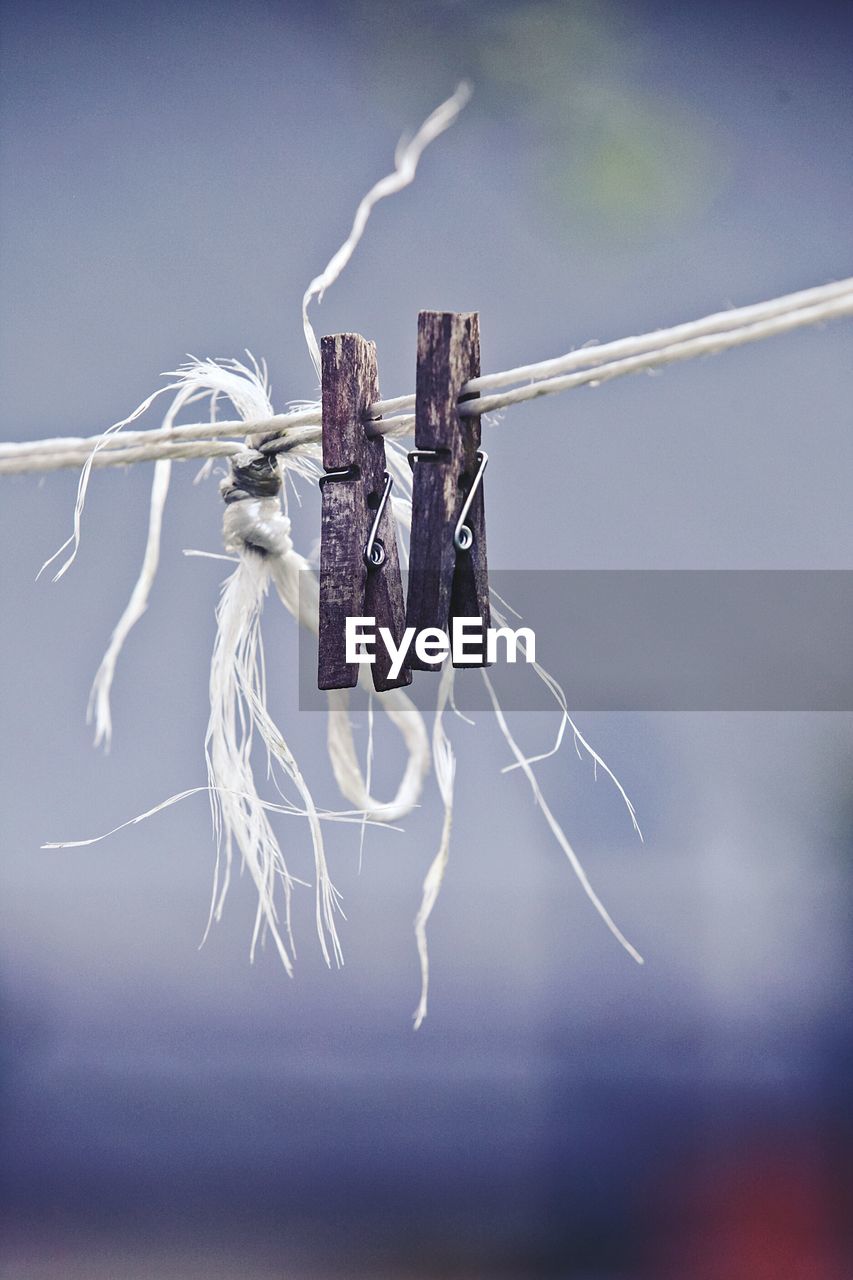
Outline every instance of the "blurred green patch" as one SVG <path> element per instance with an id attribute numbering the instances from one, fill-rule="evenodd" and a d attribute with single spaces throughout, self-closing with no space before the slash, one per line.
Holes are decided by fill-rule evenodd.
<path id="1" fill-rule="evenodd" d="M 701 214 L 717 194 L 722 166 L 711 142 L 700 125 L 669 114 L 653 103 L 646 104 L 630 98 L 619 101 L 615 94 L 601 111 L 590 119 L 581 146 L 576 136 L 562 138 L 539 156 L 541 171 L 550 171 L 551 198 L 556 207 L 590 222 L 604 220 L 611 232 L 627 237 L 664 231 L 674 224 Z"/>
<path id="2" fill-rule="evenodd" d="M 520 177 L 547 223 L 575 236 L 584 232 L 623 241 L 658 237 L 683 221 L 700 216 L 716 197 L 725 175 L 725 164 L 712 126 L 671 93 L 660 89 L 655 67 L 671 56 L 630 5 L 598 0 L 536 0 L 526 3 L 438 0 L 430 4 L 408 1 L 362 0 L 353 9 L 354 31 L 378 88 L 391 95 L 402 118 L 413 119 L 412 103 L 428 108 L 461 77 L 472 80 L 476 93 L 468 111 L 480 114 L 494 129 L 521 146 L 527 159 Z"/>

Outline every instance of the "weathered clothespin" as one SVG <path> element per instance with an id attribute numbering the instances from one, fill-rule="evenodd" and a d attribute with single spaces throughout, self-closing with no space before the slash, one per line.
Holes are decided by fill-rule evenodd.
<path id="1" fill-rule="evenodd" d="M 403 634 L 405 609 L 394 519 L 390 502 L 391 478 L 386 469 L 384 437 L 366 432 L 368 408 L 380 399 L 375 344 L 356 334 L 340 334 L 322 338 L 322 447 L 325 475 L 320 478 L 322 505 L 320 576 L 318 688 L 323 689 L 349 688 L 357 684 L 360 664 L 346 662 L 346 617 L 374 616 L 377 628 L 388 627 L 398 647 Z M 391 658 L 381 641 L 376 644 L 372 671 L 375 690 L 382 691 L 411 683 L 411 672 L 404 667 L 396 679 L 389 676 Z"/>
<path id="2" fill-rule="evenodd" d="M 406 624 L 420 631 L 428 627 L 449 631 L 454 617 L 479 618 L 483 634 L 490 625 L 490 615 L 482 476 L 488 459 L 480 449 L 480 416 L 461 416 L 457 410 L 462 386 L 480 373 L 479 320 L 477 313 L 448 313 L 424 311 L 419 314 L 416 390 L 415 449 L 408 456 L 413 469 L 412 523 Z M 485 643 L 472 628 L 466 646 L 476 657 L 464 665 L 486 665 Z M 440 664 L 421 661 L 412 650 L 408 660 L 414 669 L 437 670 Z"/>

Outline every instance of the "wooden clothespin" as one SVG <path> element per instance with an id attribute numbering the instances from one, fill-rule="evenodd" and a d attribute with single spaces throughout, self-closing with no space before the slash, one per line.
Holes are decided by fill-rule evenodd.
<path id="1" fill-rule="evenodd" d="M 394 519 L 390 499 L 392 480 L 386 469 L 385 447 L 382 435 L 368 436 L 365 423 L 370 406 L 380 399 L 375 344 L 356 334 L 340 334 L 322 338 L 322 446 L 325 475 L 320 478 L 322 501 L 319 626 L 319 689 L 351 688 L 357 684 L 360 664 L 346 662 L 345 631 L 346 617 L 375 616 L 377 628 L 388 627 L 398 646 L 403 635 L 405 610 Z M 405 667 L 394 680 L 389 675 L 391 660 L 381 640 L 376 645 L 372 672 L 375 689 L 381 691 L 410 684 L 411 672 Z"/>
<path id="2" fill-rule="evenodd" d="M 488 460 L 480 445 L 480 416 L 461 416 L 457 410 L 462 386 L 480 373 L 479 320 L 478 314 L 424 311 L 419 314 L 416 391 L 415 449 L 408 456 L 413 469 L 412 524 L 406 625 L 419 631 L 431 626 L 449 632 L 454 617 L 479 618 L 483 634 L 490 624 L 490 614 L 482 476 Z M 478 656 L 464 665 L 486 665 L 485 635 L 480 642 L 475 631 L 467 647 Z M 421 661 L 412 649 L 409 663 L 415 669 L 438 670 L 440 664 Z"/>

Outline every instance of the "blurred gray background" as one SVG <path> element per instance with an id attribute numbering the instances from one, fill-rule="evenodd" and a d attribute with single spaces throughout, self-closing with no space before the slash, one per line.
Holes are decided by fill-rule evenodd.
<path id="1" fill-rule="evenodd" d="M 200 951 L 214 857 L 203 796 L 87 850 L 41 852 L 42 841 L 95 835 L 203 778 L 207 670 L 222 564 L 181 556 L 185 546 L 219 550 L 220 502 L 213 479 L 194 487 L 195 463 L 179 463 L 167 515 L 162 566 L 149 612 L 130 638 L 115 684 L 113 753 L 95 753 L 83 719 L 89 683 L 137 571 L 145 536 L 149 469 L 95 474 L 77 564 L 56 587 L 34 573 L 70 530 L 76 475 L 0 480 L 3 591 L 2 638 L 2 1274 L 15 1280 L 357 1277 L 661 1277 L 674 1280 L 840 1280 L 849 1264 L 842 1235 L 849 1058 L 853 726 L 848 715 L 584 715 L 580 724 L 635 800 L 647 843 L 638 845 L 616 793 L 568 748 L 539 768 L 543 786 L 607 905 L 648 961 L 636 969 L 596 919 L 548 832 L 490 717 L 450 725 L 458 757 L 458 809 L 447 881 L 430 926 L 433 977 L 429 1020 L 412 1034 L 419 975 L 411 925 L 441 824 L 434 779 L 405 833 L 369 831 L 361 873 L 353 830 L 331 830 L 331 869 L 345 900 L 345 970 L 329 973 L 318 955 L 308 890 L 296 899 L 297 976 L 289 982 L 271 951 L 247 963 L 254 895 L 246 878 L 233 883 L 225 918 Z M 8 439 L 93 433 L 127 414 L 185 354 L 266 356 L 277 404 L 317 393 L 298 317 L 301 291 L 345 235 L 358 197 L 388 169 L 395 142 L 467 76 L 476 93 L 460 122 L 425 155 L 415 186 L 378 209 L 355 259 L 316 315 L 319 332 L 356 329 L 377 340 L 384 393 L 412 390 L 417 309 L 479 309 L 486 371 L 836 279 L 851 272 L 851 21 L 848 7 L 583 3 L 43 4 L 2 6 L 2 433 Z M 851 327 L 842 322 L 677 368 L 515 408 L 489 435 L 489 553 L 496 568 L 851 568 Z M 295 628 L 272 601 L 264 618 L 272 704 L 321 803 L 336 805 L 321 717 L 296 711 Z M 529 714 L 512 721 L 522 745 L 539 750 L 555 730 L 554 717 Z M 310 847 L 301 824 L 280 822 L 294 870 L 309 875 Z M 308 549 L 319 531 L 316 494 L 295 515 L 297 546 Z M 379 786 L 393 787 L 398 750 L 379 728 Z"/>

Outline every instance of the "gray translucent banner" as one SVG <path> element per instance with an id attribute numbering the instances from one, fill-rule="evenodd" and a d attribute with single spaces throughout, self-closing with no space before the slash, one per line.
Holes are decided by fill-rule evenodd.
<path id="1" fill-rule="evenodd" d="M 494 599 L 508 626 L 533 628 L 537 660 L 561 685 L 572 710 L 662 711 L 853 711 L 853 571 L 490 571 L 491 587 L 521 618 Z M 554 699 L 533 668 L 520 657 L 514 666 L 500 658 L 487 671 L 505 710 L 553 710 Z M 326 695 L 317 690 L 317 639 L 302 629 L 299 662 L 300 708 L 326 709 Z M 478 669 L 458 669 L 454 697 L 459 710 L 490 710 L 489 696 Z M 419 708 L 434 708 L 439 675 L 418 671 L 407 691 Z"/>

